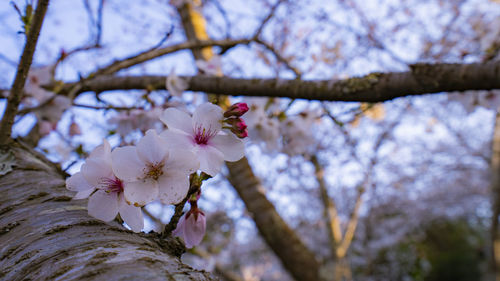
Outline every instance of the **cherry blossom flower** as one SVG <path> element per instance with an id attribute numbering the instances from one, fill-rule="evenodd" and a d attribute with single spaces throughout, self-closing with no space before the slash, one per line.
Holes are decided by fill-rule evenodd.
<path id="1" fill-rule="evenodd" d="M 69 190 L 78 191 L 73 199 L 82 199 L 90 196 L 88 204 L 88 214 L 96 218 L 105 221 L 110 221 L 114 219 L 118 213 L 127 224 L 133 231 L 138 232 L 143 228 L 143 218 L 141 209 L 130 205 L 125 201 L 124 196 L 123 182 L 114 175 L 111 165 L 111 148 L 108 142 L 104 140 L 103 144 L 95 148 L 82 166 L 81 171 L 75 174 L 66 180 L 66 185 Z"/>
<path id="2" fill-rule="evenodd" d="M 144 132 L 152 128 L 159 123 L 158 120 L 161 114 L 162 110 L 156 107 L 150 110 L 136 109 L 132 110 L 129 112 L 122 112 L 117 115 L 110 118 L 108 122 L 116 125 L 116 130 L 119 135 L 123 137 L 135 130 L 138 129 Z"/>
<path id="3" fill-rule="evenodd" d="M 189 187 L 188 175 L 197 170 L 199 165 L 194 154 L 190 151 L 184 150 L 169 150 L 166 141 L 159 137 L 155 130 L 148 130 L 143 138 L 138 142 L 137 146 L 128 146 L 116 148 L 111 155 L 113 167 L 113 170 L 118 177 L 123 180 L 123 184 L 125 197 L 128 202 L 136 206 L 143 206 L 157 199 L 166 204 L 174 204 L 180 202 L 187 194 Z"/>
<path id="4" fill-rule="evenodd" d="M 170 95 L 180 97 L 184 91 L 188 88 L 188 85 L 186 81 L 176 75 L 175 71 L 173 69 L 168 77 L 167 76 L 166 83 L 166 87 L 170 94 Z"/>
<path id="5" fill-rule="evenodd" d="M 192 248 L 192 247 L 200 244 L 205 234 L 206 230 L 206 219 L 205 215 L 202 211 L 197 208 L 196 204 L 193 204 L 190 210 L 181 217 L 178 223 L 176 229 L 172 233 L 173 235 L 178 236 L 183 238 L 187 248 Z"/>
<path id="6" fill-rule="evenodd" d="M 200 170 L 214 177 L 219 172 L 224 161 L 237 161 L 244 156 L 244 143 L 233 134 L 224 132 L 222 130 L 223 113 L 221 108 L 210 103 L 206 103 L 199 106 L 194 113 L 192 118 L 189 114 L 174 108 L 167 108 L 160 119 L 167 125 L 168 129 L 159 135 L 166 140 L 169 146 L 175 149 L 187 149 L 193 151 L 198 157 L 200 164 Z"/>
<path id="7" fill-rule="evenodd" d="M 271 111 L 272 115 L 278 109 L 278 105 L 274 102 L 266 98 L 250 98 L 245 100 L 248 104 L 249 110 L 245 115 L 245 119 L 250 137 L 253 141 L 261 141 L 267 151 L 273 151 L 278 149 L 278 140 L 280 136 L 279 131 L 280 127 L 280 123 L 277 118 L 269 116 L 268 111 Z"/>
<path id="8" fill-rule="evenodd" d="M 319 120 L 320 116 L 320 112 L 318 111 L 305 110 L 298 115 L 288 119 L 282 123 L 281 130 L 283 138 L 283 144 L 282 151 L 291 156 L 310 153 L 315 149 L 315 141 L 312 129 L 315 122 Z"/>
<path id="9" fill-rule="evenodd" d="M 34 106 L 35 104 L 39 104 L 44 102 L 54 95 L 52 92 L 48 91 L 40 86 L 51 82 L 55 65 L 48 65 L 41 67 L 35 67 L 30 69 L 28 75 L 24 89 L 25 93 L 25 96 L 22 101 L 30 106 Z"/>

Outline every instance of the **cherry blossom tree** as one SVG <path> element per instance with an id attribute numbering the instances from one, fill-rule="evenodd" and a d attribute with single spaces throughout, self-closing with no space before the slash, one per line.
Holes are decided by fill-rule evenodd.
<path id="1" fill-rule="evenodd" d="M 326 4 L 321 1 L 223 1 L 217 0 L 143 1 L 85 0 L 76 2 L 40 0 L 3 3 L 2 7 L 6 50 L 0 52 L 0 66 L 6 75 L 0 79 L 5 108 L 0 124 L 1 163 L 0 238 L 0 278 L 7 280 L 42 279 L 167 280 L 185 278 L 207 281 L 218 277 L 228 280 L 382 280 L 386 278 L 414 278 L 394 248 L 411 244 L 405 255 L 417 256 L 416 244 L 438 220 L 462 220 L 489 232 L 491 238 L 483 250 L 490 261 L 483 273 L 486 279 L 499 275 L 498 233 L 500 160 L 498 109 L 500 105 L 499 3 L 487 0 L 403 2 L 341 0 Z M 431 271 L 425 265 L 419 268 L 423 275 Z"/>

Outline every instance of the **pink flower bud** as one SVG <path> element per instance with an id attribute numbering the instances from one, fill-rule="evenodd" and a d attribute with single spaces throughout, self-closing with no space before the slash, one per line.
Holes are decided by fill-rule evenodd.
<path id="1" fill-rule="evenodd" d="M 43 120 L 39 122 L 39 127 L 38 127 L 40 135 L 43 137 L 49 134 L 51 131 L 55 129 L 53 124 L 52 123 L 48 121 Z"/>
<path id="2" fill-rule="evenodd" d="M 184 239 L 186 247 L 189 248 L 200 244 L 205 234 L 206 228 L 206 219 L 204 213 L 196 207 L 192 205 L 192 208 L 185 214 L 181 217 L 177 225 L 177 227 L 172 233 L 173 235 L 181 237 Z"/>
<path id="3" fill-rule="evenodd" d="M 246 113 L 249 109 L 248 105 L 245 103 L 235 103 L 237 104 L 233 104 L 225 113 L 224 111 L 224 117 L 226 117 L 226 118 L 234 116 L 235 117 L 239 117 Z"/>
<path id="4" fill-rule="evenodd" d="M 236 132 L 232 132 L 239 138 L 244 138 L 248 136 L 248 133 L 246 129 L 244 131 Z"/>
<path id="5" fill-rule="evenodd" d="M 247 126 L 244 121 L 240 118 L 229 118 L 224 121 L 225 122 L 230 125 L 231 125 L 230 129 L 232 133 L 234 133 L 237 137 L 242 138 L 244 138 L 248 136 L 248 134 L 247 129 L 246 131 Z"/>
<path id="6" fill-rule="evenodd" d="M 239 131 L 242 131 L 246 129 L 247 127 L 243 119 L 239 118 L 229 118 L 224 121 L 228 124 L 231 125 L 232 129 Z"/>
<path id="7" fill-rule="evenodd" d="M 69 134 L 70 136 L 81 135 L 81 130 L 78 124 L 74 122 L 72 122 L 69 128 Z"/>

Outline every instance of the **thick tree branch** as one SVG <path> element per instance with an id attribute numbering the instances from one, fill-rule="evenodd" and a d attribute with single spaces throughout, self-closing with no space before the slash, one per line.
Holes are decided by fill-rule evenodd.
<path id="1" fill-rule="evenodd" d="M 28 32 L 25 45 L 13 84 L 11 88 L 6 109 L 0 124 L 0 143 L 4 144 L 10 140 L 12 128 L 19 104 L 21 100 L 24 86 L 32 61 L 42 24 L 49 4 L 49 0 L 39 0 Z"/>
<path id="2" fill-rule="evenodd" d="M 241 96 L 263 96 L 297 98 L 311 100 L 339 101 L 380 102 L 406 96 L 455 91 L 500 89 L 500 60 L 486 63 L 462 64 L 421 64 L 413 65 L 410 71 L 404 72 L 380 73 L 373 73 L 365 76 L 340 80 L 310 80 L 264 79 L 245 79 L 225 77 L 210 77 L 206 76 L 182 77 L 187 80 L 189 85 L 188 90 L 205 92 L 217 94 Z M 165 76 L 103 76 L 82 83 L 82 91 L 95 91 L 99 92 L 114 90 L 145 89 L 165 89 Z M 63 93 L 75 84 L 69 83 L 62 88 Z"/>
<path id="3" fill-rule="evenodd" d="M 0 245 L 0 280 L 181 280 L 216 280 L 210 274 L 194 270 L 180 262 L 179 257 L 184 248 L 178 239 L 170 237 L 161 240 L 158 234 L 133 233 L 116 222 L 104 223 L 87 215 L 86 200 L 71 200 L 72 193 L 64 188 L 65 183 L 60 169 L 35 152 L 15 142 L 9 146 L 0 146 L 0 158 L 5 159 L 12 158 L 13 170 L 0 178 Z"/>
<path id="4" fill-rule="evenodd" d="M 280 259 L 285 267 L 296 280 L 319 280 L 319 270 L 320 266 L 312 252 L 307 248 L 296 234 L 279 215 L 273 205 L 267 199 L 262 186 L 260 182 L 253 173 L 247 159 L 244 158 L 239 161 L 227 164 L 229 172 L 228 179 L 244 202 L 256 225 L 260 233 L 268 245 Z"/>

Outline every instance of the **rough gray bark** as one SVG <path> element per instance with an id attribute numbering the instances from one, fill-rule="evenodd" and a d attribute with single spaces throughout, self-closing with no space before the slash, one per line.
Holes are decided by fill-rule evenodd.
<path id="1" fill-rule="evenodd" d="M 72 192 L 65 190 L 64 174 L 54 165 L 19 143 L 14 143 L 0 148 L 0 171 L 7 171 L 10 166 L 8 159 L 12 159 L 15 164 L 12 171 L 0 178 L 0 280 L 18 280 L 214 280 L 208 273 L 197 271 L 181 263 L 179 257 L 185 249 L 178 240 L 170 237 L 165 240 L 160 240 L 156 234 L 136 234 L 127 230 L 117 222 L 104 223 L 87 215 L 86 200 L 71 201 Z"/>
<path id="2" fill-rule="evenodd" d="M 215 94 L 239 96 L 257 96 L 297 98 L 311 100 L 381 102 L 404 96 L 455 91 L 500 89 L 500 60 L 485 63 L 465 64 L 420 64 L 412 65 L 410 71 L 404 72 L 382 73 L 374 73 L 361 77 L 338 80 L 319 80 L 255 79 L 241 79 L 226 77 L 210 77 L 201 75 L 192 77 L 184 77 L 188 82 L 188 90 L 205 92 Z M 82 82 L 80 92 L 89 91 L 100 92 L 114 90 L 143 89 L 164 89 L 166 76 L 101 76 L 94 79 Z M 63 94 L 76 84 L 68 83 L 63 88 L 61 92 Z"/>

